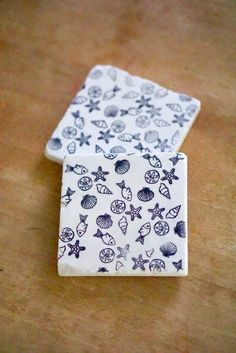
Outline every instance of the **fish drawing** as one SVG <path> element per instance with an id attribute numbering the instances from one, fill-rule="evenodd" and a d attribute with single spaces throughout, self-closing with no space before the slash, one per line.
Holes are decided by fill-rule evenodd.
<path id="1" fill-rule="evenodd" d="M 103 96 L 103 100 L 107 101 L 108 100 L 113 99 L 111 98 L 115 97 L 116 93 L 122 89 L 118 88 L 118 86 L 113 86 L 115 87 L 111 90 L 106 91 Z"/>
<path id="2" fill-rule="evenodd" d="M 88 226 L 87 222 L 86 224 L 85 222 L 88 216 L 86 215 L 84 216 L 80 214 L 79 217 L 80 217 L 80 221 L 76 228 L 76 231 L 79 237 L 82 237 L 86 231 Z"/>
<path id="3" fill-rule="evenodd" d="M 138 231 L 140 235 L 136 240 L 136 241 L 142 243 L 140 244 L 144 244 L 144 238 L 149 234 L 151 230 L 151 226 L 150 222 L 146 222 L 148 223 L 143 224 L 139 230 L 140 231 Z"/>
<path id="4" fill-rule="evenodd" d="M 119 134 L 118 139 L 124 142 L 131 142 L 133 140 L 140 140 L 140 133 L 134 134 L 126 133 L 124 133 L 120 135 Z"/>
<path id="5" fill-rule="evenodd" d="M 142 111 L 140 109 L 133 107 L 131 107 L 127 110 L 122 109 L 120 110 L 121 116 L 128 115 L 135 116 L 141 113 Z"/>
<path id="6" fill-rule="evenodd" d="M 104 244 L 108 245 L 112 246 L 110 245 L 115 245 L 115 239 L 108 233 L 102 233 L 98 228 L 97 231 L 93 236 L 99 238 L 103 241 Z"/>
<path id="7" fill-rule="evenodd" d="M 148 160 L 150 165 L 153 167 L 160 168 L 162 167 L 162 164 L 159 158 L 154 155 L 146 154 L 142 156 L 144 157 L 143 158 Z"/>
<path id="8" fill-rule="evenodd" d="M 130 188 L 131 187 L 126 187 L 125 185 L 125 181 L 123 180 L 122 182 L 118 183 L 115 184 L 121 189 L 121 194 L 124 199 L 128 201 L 131 201 L 132 199 L 132 192 Z"/>
<path id="9" fill-rule="evenodd" d="M 73 172 L 78 175 L 82 175 L 88 172 L 88 169 L 85 167 L 81 165 L 76 164 L 74 167 L 67 164 L 66 167 L 65 173 L 66 172 Z"/>
<path id="10" fill-rule="evenodd" d="M 66 194 L 61 197 L 61 203 L 63 206 L 67 206 L 71 201 L 71 199 L 72 201 L 71 196 L 76 192 L 74 191 L 68 187 L 66 193 Z"/>
<path id="11" fill-rule="evenodd" d="M 80 116 L 80 112 L 78 111 L 74 112 L 72 114 L 74 118 L 74 124 L 77 128 L 82 129 L 84 128 L 85 122 L 84 118 Z"/>

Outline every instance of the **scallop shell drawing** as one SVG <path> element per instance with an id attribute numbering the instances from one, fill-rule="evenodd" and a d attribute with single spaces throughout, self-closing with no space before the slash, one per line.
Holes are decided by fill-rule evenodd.
<path id="1" fill-rule="evenodd" d="M 118 214 L 122 213 L 126 208 L 126 205 L 124 201 L 122 200 L 114 200 L 111 204 L 110 208 L 113 213 Z"/>
<path id="2" fill-rule="evenodd" d="M 87 176 L 82 177 L 81 179 L 79 179 L 77 184 L 78 184 L 79 189 L 83 190 L 81 191 L 86 191 L 90 189 L 92 187 L 93 183 L 91 178 Z"/>
<path id="3" fill-rule="evenodd" d="M 144 135 L 144 138 L 145 142 L 149 143 L 153 143 L 156 142 L 159 136 L 158 132 L 155 130 L 148 130 L 150 131 L 146 131 Z"/>
<path id="4" fill-rule="evenodd" d="M 124 173 L 128 172 L 129 168 L 130 168 L 130 164 L 128 160 L 124 159 L 122 160 L 118 160 L 115 164 L 115 172 L 118 174 L 126 174 Z"/>
<path id="5" fill-rule="evenodd" d="M 165 105 L 173 111 L 176 112 L 182 112 L 182 107 L 177 103 L 172 103 L 174 104 L 170 103 Z"/>
<path id="6" fill-rule="evenodd" d="M 168 259 L 171 256 L 175 255 L 177 251 L 177 248 L 175 244 L 171 242 L 168 242 L 160 246 L 160 251 L 162 252 L 163 256 L 167 257 Z"/>
<path id="7" fill-rule="evenodd" d="M 154 226 L 154 230 L 157 235 L 162 236 L 166 235 L 169 231 L 169 226 L 167 222 L 163 221 L 158 221 Z"/>
<path id="8" fill-rule="evenodd" d="M 129 75 L 127 75 L 125 79 L 125 82 L 127 86 L 131 87 L 135 86 L 135 78 L 133 76 Z"/>
<path id="9" fill-rule="evenodd" d="M 98 69 L 96 69 L 92 70 L 89 74 L 89 78 L 94 79 L 100 79 L 102 77 L 103 73 L 102 71 Z"/>
<path id="10" fill-rule="evenodd" d="M 139 93 L 138 93 L 134 91 L 129 91 L 129 92 L 122 96 L 122 98 L 127 99 L 133 99 L 139 96 Z"/>
<path id="11" fill-rule="evenodd" d="M 198 108 L 197 105 L 193 104 L 191 105 L 189 105 L 186 109 L 186 113 L 191 117 L 193 117 L 195 113 L 196 113 Z"/>
<path id="12" fill-rule="evenodd" d="M 149 95 L 153 94 L 155 90 L 155 86 L 152 83 L 148 82 L 144 82 L 141 86 L 141 92 L 145 95 Z"/>
<path id="13" fill-rule="evenodd" d="M 145 174 L 145 181 L 150 184 L 154 184 L 158 182 L 160 177 L 160 175 L 158 171 L 154 170 L 148 170 Z"/>
<path id="14" fill-rule="evenodd" d="M 104 185 L 99 183 L 97 184 L 96 185 L 98 193 L 103 194 L 112 194 L 112 191 Z"/>
<path id="15" fill-rule="evenodd" d="M 69 145 L 68 143 L 67 150 L 69 154 L 74 154 L 76 151 L 76 144 L 73 140 Z"/>
<path id="16" fill-rule="evenodd" d="M 154 192 L 147 187 L 143 187 L 139 192 L 138 190 L 137 196 L 140 201 L 147 202 L 153 199 L 154 195 Z"/>
<path id="17" fill-rule="evenodd" d="M 170 209 L 166 215 L 166 218 L 173 219 L 177 217 L 181 207 L 181 205 L 175 207 L 171 209 Z"/>
<path id="18" fill-rule="evenodd" d="M 128 226 L 128 222 L 126 217 L 124 216 L 119 220 L 118 225 L 123 234 L 126 235 L 127 230 Z"/>
<path id="19" fill-rule="evenodd" d="M 160 194 L 161 194 L 166 197 L 166 198 L 171 199 L 169 188 L 163 183 L 161 183 L 159 189 Z"/>
<path id="20" fill-rule="evenodd" d="M 111 106 L 107 106 L 104 111 L 104 115 L 107 117 L 111 117 L 112 118 L 116 117 L 119 111 L 119 108 L 115 105 L 109 105 Z"/>
<path id="21" fill-rule="evenodd" d="M 177 223 L 174 229 L 175 234 L 176 234 L 181 238 L 185 238 L 186 236 L 186 230 L 185 223 L 184 221 L 181 221 L 177 222 Z"/>
<path id="22" fill-rule="evenodd" d="M 156 126 L 159 127 L 165 127 L 170 126 L 170 124 L 164 120 L 162 119 L 155 119 L 153 120 Z"/>
<path id="23" fill-rule="evenodd" d="M 110 215 L 109 215 L 105 213 L 104 215 L 100 215 L 96 218 L 96 222 L 98 226 L 99 227 L 105 229 L 110 228 L 112 226 L 113 222 Z"/>
<path id="24" fill-rule="evenodd" d="M 96 127 L 101 128 L 106 128 L 108 127 L 106 121 L 104 120 L 93 120 L 90 122 L 96 126 Z"/>
<path id="25" fill-rule="evenodd" d="M 150 262 L 149 266 L 149 270 L 153 272 L 157 271 L 160 272 L 164 269 L 165 269 L 165 262 L 163 260 L 159 259 L 154 259 Z"/>
<path id="26" fill-rule="evenodd" d="M 48 143 L 48 148 L 52 149 L 53 150 L 58 150 L 62 148 L 62 143 L 60 138 L 51 138 Z"/>
<path id="27" fill-rule="evenodd" d="M 110 67 L 109 69 L 108 67 L 107 73 L 108 77 L 110 77 L 112 81 L 116 81 L 117 75 L 116 69 L 114 67 Z"/>
<path id="28" fill-rule="evenodd" d="M 167 90 L 163 88 L 159 89 L 158 89 L 154 95 L 155 98 L 159 99 L 164 97 L 168 95 L 168 90 Z"/>
<path id="29" fill-rule="evenodd" d="M 81 202 L 81 206 L 85 209 L 90 209 L 94 207 L 97 203 L 97 198 L 95 196 L 87 194 L 87 195 L 84 196 Z"/>
<path id="30" fill-rule="evenodd" d="M 180 136 L 180 132 L 177 130 L 174 134 L 171 139 L 171 143 L 173 147 L 174 146 L 179 142 Z"/>
<path id="31" fill-rule="evenodd" d="M 115 146 L 110 149 L 110 153 L 116 154 L 121 153 L 126 153 L 126 149 L 124 147 L 120 146 Z"/>

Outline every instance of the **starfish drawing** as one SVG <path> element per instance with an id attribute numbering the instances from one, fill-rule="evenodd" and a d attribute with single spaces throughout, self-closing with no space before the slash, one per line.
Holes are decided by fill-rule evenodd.
<path id="1" fill-rule="evenodd" d="M 119 247 L 117 247 L 118 252 L 119 251 L 120 252 L 117 256 L 117 258 L 125 258 L 123 259 L 127 260 L 127 256 L 129 252 L 129 244 L 125 244 L 127 245 L 123 248 Z"/>
<path id="2" fill-rule="evenodd" d="M 181 155 L 180 153 L 177 153 L 175 157 L 169 158 L 169 160 L 173 163 L 174 167 L 178 162 L 180 160 L 184 160 L 183 156 L 182 158 L 178 156 L 182 156 Z"/>
<path id="3" fill-rule="evenodd" d="M 79 145 L 80 147 L 84 145 L 84 144 L 89 145 L 90 145 L 89 140 L 91 137 L 91 135 L 87 135 L 87 136 L 82 132 L 81 131 L 80 137 L 79 137 L 75 139 L 79 141 Z"/>
<path id="4" fill-rule="evenodd" d="M 187 119 L 185 119 L 185 115 L 184 113 L 180 115 L 174 114 L 175 120 L 172 121 L 172 123 L 178 123 L 180 127 L 183 127 L 184 123 L 185 122 L 189 122 L 189 120 Z"/>
<path id="5" fill-rule="evenodd" d="M 91 99 L 90 99 L 88 104 L 85 105 L 85 108 L 86 106 L 89 110 L 89 113 L 93 112 L 95 110 L 100 110 L 100 107 L 99 109 L 98 105 L 100 102 L 101 101 L 96 101 L 96 102 Z"/>
<path id="6" fill-rule="evenodd" d="M 135 101 L 137 102 L 135 103 L 139 103 L 138 109 L 139 107 L 139 109 L 146 106 L 147 107 L 151 107 L 152 105 L 148 102 L 152 99 L 150 98 L 146 98 L 142 95 L 140 99 Z"/>
<path id="7" fill-rule="evenodd" d="M 172 184 L 173 180 L 177 180 L 180 178 L 178 177 L 174 174 L 175 172 L 175 168 L 172 168 L 170 172 L 166 171 L 167 170 L 162 170 L 165 175 L 165 176 L 161 178 L 162 181 L 167 180 L 169 184 Z"/>
<path id="8" fill-rule="evenodd" d="M 160 116 L 160 114 L 161 116 L 160 111 L 162 108 L 157 108 L 152 105 L 151 105 L 149 110 L 146 111 L 146 113 L 149 113 L 151 118 L 155 117 L 156 116 Z"/>
<path id="9" fill-rule="evenodd" d="M 134 262 L 133 270 L 137 270 L 135 269 L 139 268 L 143 271 L 145 271 L 145 264 L 149 262 L 149 260 L 145 259 L 142 258 L 142 254 L 141 254 L 137 257 L 139 258 L 136 258 L 132 257 L 132 259 Z"/>
<path id="10" fill-rule="evenodd" d="M 155 207 L 152 209 L 148 209 L 148 212 L 152 213 L 151 221 L 152 219 L 153 221 L 156 217 L 160 217 L 158 218 L 163 219 L 162 212 L 166 209 L 164 208 L 159 208 L 159 203 L 156 203 Z"/>
<path id="11" fill-rule="evenodd" d="M 99 166 L 97 172 L 91 172 L 91 174 L 95 176 L 94 182 L 95 180 L 95 182 L 99 180 L 106 181 L 105 175 L 107 175 L 110 173 L 106 171 L 103 171 L 101 166 Z"/>
<path id="12" fill-rule="evenodd" d="M 106 272 L 110 272 L 105 268 L 107 267 L 99 267 L 98 271 L 96 272 L 104 272 L 102 273 Z"/>
<path id="13" fill-rule="evenodd" d="M 150 152 L 149 148 L 144 148 L 142 144 L 140 143 L 136 146 L 134 146 L 134 148 L 141 152 L 146 152 L 144 153 Z"/>
<path id="14" fill-rule="evenodd" d="M 179 262 L 172 262 L 172 263 L 175 267 L 177 269 L 177 273 L 179 270 L 183 270 L 182 265 L 182 260 L 177 261 Z"/>
<path id="15" fill-rule="evenodd" d="M 161 150 L 161 152 L 165 152 L 165 149 L 172 148 L 167 144 L 168 140 L 169 139 L 164 139 L 162 142 L 162 140 L 158 138 L 158 140 L 157 138 L 158 144 L 155 146 L 153 147 Z"/>
<path id="16" fill-rule="evenodd" d="M 98 140 L 104 140 L 106 144 L 107 142 L 107 144 L 109 143 L 109 139 L 112 138 L 114 138 L 114 135 L 110 134 L 110 130 L 109 128 L 106 132 L 102 131 L 100 131 L 98 132 L 102 135 L 98 137 Z"/>
<path id="17" fill-rule="evenodd" d="M 142 218 L 140 214 L 140 210 L 143 208 L 140 206 L 138 208 L 134 208 L 134 207 L 131 203 L 130 207 L 130 211 L 127 211 L 124 213 L 131 216 L 131 221 L 135 221 L 134 220 L 136 217 L 140 219 Z"/>
<path id="18" fill-rule="evenodd" d="M 73 246 L 72 244 L 67 244 L 70 249 L 69 253 L 68 254 L 70 257 L 73 253 L 77 259 L 78 257 L 79 259 L 80 251 L 83 251 L 87 248 L 83 246 L 79 246 L 80 242 L 78 239 Z"/>

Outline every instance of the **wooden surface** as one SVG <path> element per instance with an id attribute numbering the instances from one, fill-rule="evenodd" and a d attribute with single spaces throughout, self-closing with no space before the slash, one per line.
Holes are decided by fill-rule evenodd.
<path id="1" fill-rule="evenodd" d="M 236 340 L 235 323 L 235 168 L 236 56 L 236 1 L 182 1 L 96 1 L 58 0 L 44 1 L 9 1 L 0 1 L 1 50 L 0 61 L 1 93 L 1 144 L 0 183 L 1 187 L 0 282 L 0 353 L 118 353 L 187 353 L 235 353 Z M 189 278 L 58 278 L 56 266 L 57 240 L 61 175 L 61 167 L 43 158 L 44 147 L 52 131 L 90 68 L 97 63 L 111 63 L 131 72 L 154 80 L 172 89 L 185 92 L 200 99 L 203 108 L 181 150 L 189 156 Z"/>

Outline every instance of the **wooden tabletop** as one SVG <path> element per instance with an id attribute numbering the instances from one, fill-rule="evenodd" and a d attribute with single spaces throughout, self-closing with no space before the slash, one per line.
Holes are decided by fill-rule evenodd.
<path id="1" fill-rule="evenodd" d="M 236 2 L 223 0 L 205 1 L 194 0 L 152 1 L 105 0 L 23 1 L 12 0 L 0 2 L 1 49 L 0 66 L 1 143 L 0 184 L 1 188 L 0 235 L 0 353 L 160 353 L 228 353 L 235 352 L 236 341 L 235 282 L 235 177 L 236 47 Z M 48 138 L 91 67 L 98 63 L 115 65 L 137 75 L 146 77 L 174 90 L 185 92 L 202 100 L 202 110 L 181 149 L 189 157 L 189 276 L 184 278 L 60 278 L 57 274 L 56 264 L 61 180 L 61 166 L 45 159 L 43 153 Z"/>

